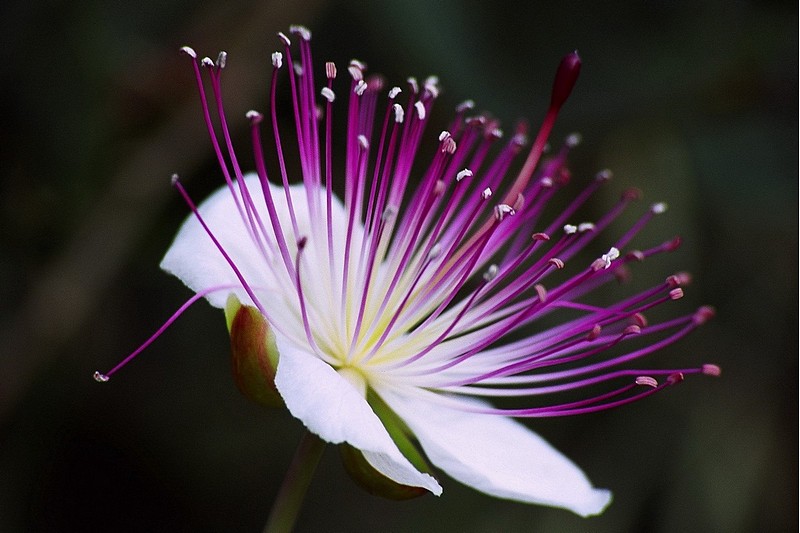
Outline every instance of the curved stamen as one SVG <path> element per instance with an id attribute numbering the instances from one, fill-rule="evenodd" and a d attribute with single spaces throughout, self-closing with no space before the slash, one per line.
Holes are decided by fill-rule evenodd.
<path id="1" fill-rule="evenodd" d="M 110 377 L 133 360 L 159 337 L 190 307 L 199 300 L 217 291 L 237 289 L 239 285 L 227 284 L 208 288 L 197 293 L 191 297 L 183 304 L 146 340 L 138 347 L 110 370 L 105 373 L 95 372 L 94 379 L 99 382 L 105 382 L 109 381 Z"/>
<path id="2" fill-rule="evenodd" d="M 282 148 L 280 133 L 277 120 L 277 107 L 276 103 L 277 83 L 278 72 L 282 64 L 282 56 L 278 53 L 273 54 L 273 69 L 270 86 L 270 112 L 274 139 L 281 177 L 294 237 L 296 240 L 300 238 L 300 234 L 293 202 L 289 190 L 289 180 Z M 296 97 L 294 90 L 294 80 L 289 45 L 287 44 L 286 52 L 288 60 L 288 69 L 290 72 L 290 76 L 295 114 L 295 120 L 299 122 Z M 263 150 L 259 148 L 255 153 L 263 158 Z M 301 164 L 305 160 L 301 157 Z M 300 148 L 302 154 L 302 145 Z"/>
<path id="3" fill-rule="evenodd" d="M 192 49 L 188 47 L 183 47 L 181 51 L 191 57 L 195 79 L 200 98 L 204 121 L 219 165 L 238 212 L 242 220 L 246 221 L 245 215 L 234 188 L 232 179 L 220 147 L 213 124 L 210 113 L 210 109 L 206 93 L 204 87 L 203 81 L 196 55 Z"/>
<path id="4" fill-rule="evenodd" d="M 172 179 L 172 183 L 179 192 L 201 225 L 234 272 L 241 284 L 253 303 L 265 317 L 269 321 L 271 321 L 268 314 L 237 266 L 205 222 L 194 203 L 181 183 L 178 175 L 173 175 Z"/>
<path id="5" fill-rule="evenodd" d="M 327 354 L 319 345 L 312 330 L 302 284 L 300 272 L 301 257 L 306 246 L 307 241 L 307 237 L 301 237 L 297 244 L 297 252 L 295 260 L 295 283 L 303 326 L 307 341 L 314 352 L 318 356 L 329 364 L 333 365 L 340 363 L 336 359 Z"/>
<path id="6" fill-rule="evenodd" d="M 616 220 L 640 193 L 631 189 L 594 223 L 566 224 L 611 175 L 603 170 L 552 218 L 540 225 L 555 195 L 569 183 L 568 155 L 580 138 L 572 134 L 548 160 L 542 160 L 557 114 L 576 82 L 581 63 L 576 53 L 568 54 L 559 65 L 546 114 L 518 172 L 508 180 L 512 163 L 528 143 L 528 125 L 520 121 L 504 145 L 496 146 L 503 135 L 498 122 L 487 115 L 464 116 L 475 104 L 460 105 L 448 129 L 440 134 L 435 152 L 422 165 L 417 158 L 439 89 L 437 78 L 409 79 L 406 104 L 399 104 L 400 88 L 391 88 L 381 119 L 375 114 L 384 82 L 379 76 L 365 76 L 366 64 L 350 62 L 342 203 L 334 206 L 333 119 L 335 64 L 325 64 L 326 84 L 315 90 L 309 30 L 295 25 L 290 31 L 298 42 L 294 58 L 288 36 L 279 33 L 285 52 L 272 54 L 273 69 L 269 95 L 272 128 L 283 195 L 270 185 L 259 125 L 262 115 L 249 112 L 255 164 L 264 204 L 257 197 L 255 179 L 244 178 L 235 153 L 223 107 L 221 75 L 227 56 L 200 61 L 207 70 L 218 116 L 219 132 L 214 129 L 196 54 L 188 47 L 183 51 L 192 58 L 207 128 L 231 197 L 256 252 L 255 262 L 230 256 L 176 177 L 173 183 L 240 282 L 201 291 L 129 357 L 107 374 L 95 374 L 101 382 L 143 350 L 193 302 L 214 290 L 242 289 L 271 324 L 298 346 L 335 368 L 351 364 L 373 388 L 378 383 L 466 410 L 503 416 L 536 417 L 563 416 L 604 410 L 644 398 L 692 374 L 719 375 L 716 365 L 676 370 L 631 370 L 622 366 L 677 341 L 711 317 L 710 309 L 648 325 L 644 312 L 681 296 L 689 275 L 677 274 L 663 283 L 600 307 L 587 297 L 593 290 L 629 275 L 629 264 L 678 247 L 679 238 L 642 251 L 628 248 L 633 239 L 665 205 L 655 204 L 617 238 L 607 239 L 606 252 L 585 267 L 568 272 L 563 268 Z M 632 377 L 636 379 L 618 388 L 575 401 L 508 410 L 462 401 L 454 396 L 521 397 L 570 392 Z M 291 186 L 277 119 L 277 78 L 285 56 L 302 180 Z M 281 301 L 272 318 L 258 299 L 252 280 L 246 279 L 246 275 L 256 277 L 263 267 L 267 283 Z M 551 313 L 567 318 L 509 343 L 503 339 Z M 560 226 L 566 234 L 550 240 Z M 421 174 L 411 181 L 412 168 Z"/>

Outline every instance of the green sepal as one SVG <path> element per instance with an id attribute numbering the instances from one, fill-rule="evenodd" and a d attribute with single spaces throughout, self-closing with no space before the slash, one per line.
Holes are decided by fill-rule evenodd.
<path id="1" fill-rule="evenodd" d="M 406 424 L 373 390 L 369 389 L 367 395 L 367 401 L 381 421 L 400 451 L 416 468 L 422 472 L 431 474 L 432 470 L 410 437 L 413 434 Z"/>
<path id="2" fill-rule="evenodd" d="M 266 320 L 256 308 L 244 305 L 232 294 L 227 299 L 225 311 L 226 321 L 231 340 L 231 364 L 234 381 L 242 394 L 249 399 L 264 406 L 275 407 L 285 405 L 275 386 L 274 382 L 278 361 L 278 352 L 273 331 Z"/>
<path id="3" fill-rule="evenodd" d="M 406 500 L 418 497 L 428 492 L 425 488 L 399 484 L 376 470 L 366 460 L 360 450 L 347 444 L 342 444 L 338 446 L 343 464 L 346 470 L 355 483 L 370 494 L 393 500 Z"/>
<path id="4" fill-rule="evenodd" d="M 340 455 L 346 470 L 353 480 L 362 488 L 371 494 L 394 500 L 404 500 L 421 496 L 429 491 L 424 488 L 399 484 L 384 475 L 371 466 L 364 457 L 361 451 L 347 444 L 343 444 L 339 446 Z M 367 400 L 397 446 L 403 455 L 420 471 L 426 473 L 431 473 L 431 469 L 409 436 L 411 432 L 403 422 L 371 389 L 367 391 Z"/>

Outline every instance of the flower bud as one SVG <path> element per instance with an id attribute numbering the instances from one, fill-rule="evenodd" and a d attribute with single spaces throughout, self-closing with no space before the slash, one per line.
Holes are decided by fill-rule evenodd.
<path id="1" fill-rule="evenodd" d="M 551 97 L 551 108 L 559 109 L 567 99 L 575 86 L 581 67 L 581 60 L 576 51 L 565 55 L 558 68 L 554 82 Z"/>
<path id="2" fill-rule="evenodd" d="M 256 308 L 241 304 L 235 296 L 231 295 L 228 299 L 225 310 L 226 319 L 231 339 L 231 362 L 233 378 L 240 392 L 249 399 L 264 406 L 275 407 L 283 405 L 283 401 L 275 386 L 274 381 L 278 360 L 278 354 L 274 335 L 269 324 Z"/>

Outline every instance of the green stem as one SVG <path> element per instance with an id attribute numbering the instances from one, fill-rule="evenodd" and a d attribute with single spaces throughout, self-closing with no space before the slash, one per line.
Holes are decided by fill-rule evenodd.
<path id="1" fill-rule="evenodd" d="M 262 533 L 288 533 L 292 530 L 303 502 L 307 490 L 325 447 L 325 442 L 313 433 L 306 431 L 302 438 L 293 458 L 278 494 L 274 502 L 267 522 Z"/>

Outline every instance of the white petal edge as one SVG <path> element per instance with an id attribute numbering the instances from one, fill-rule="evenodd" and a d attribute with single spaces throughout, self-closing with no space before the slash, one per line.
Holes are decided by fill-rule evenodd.
<path id="1" fill-rule="evenodd" d="M 208 226 L 251 287 L 279 292 L 289 292 L 287 300 L 294 302 L 294 283 L 288 276 L 281 260 L 277 255 L 272 259 L 275 275 L 251 237 L 241 217 L 228 187 L 223 185 L 198 206 L 198 210 Z M 240 285 L 240 281 L 231 267 L 193 214 L 189 214 L 161 262 L 161 268 L 182 280 L 188 287 L 197 292 L 221 285 Z M 299 233 L 308 239 L 305 255 L 312 261 L 327 257 L 327 243 L 320 238 L 321 226 L 312 222 L 305 185 L 301 184 L 290 185 L 289 191 L 295 211 Z M 289 252 L 293 259 L 298 251 L 283 187 L 269 183 L 270 191 Z M 334 196 L 332 206 L 334 256 L 340 273 L 347 225 L 347 215 L 341 202 Z M 276 242 L 271 223 L 263 198 L 260 180 L 255 173 L 245 175 L 244 180 L 268 235 L 267 240 Z M 243 303 L 253 304 L 243 288 L 232 291 L 213 292 L 206 297 L 214 307 L 224 308 L 229 293 L 233 291 Z M 352 237 L 357 244 L 363 233 L 362 225 L 355 223 Z M 325 204 L 325 190 L 320 190 L 320 203 Z"/>
<path id="2" fill-rule="evenodd" d="M 240 281 L 229 264 L 194 215 L 190 213 L 182 225 L 160 265 L 162 269 L 179 278 L 191 289 L 198 292 L 220 285 L 240 285 Z M 198 210 L 217 239 L 250 285 L 271 289 L 277 285 L 257 246 L 253 243 L 236 207 L 233 196 L 226 185 L 217 190 L 199 205 Z M 206 297 L 214 307 L 224 308 L 228 294 L 233 291 L 243 303 L 254 305 L 243 289 L 214 292 Z M 244 181 L 253 197 L 262 198 L 261 185 L 256 174 L 248 174 Z M 259 209 L 261 217 L 269 227 L 269 218 L 265 217 L 267 209 Z M 279 193 L 283 198 L 283 192 L 275 186 L 270 186 L 273 196 Z M 292 197 L 299 196 L 299 192 L 292 191 Z"/>
<path id="3" fill-rule="evenodd" d="M 502 416 L 472 413 L 448 407 L 436 401 L 427 401 L 424 396 L 436 394 L 417 390 L 412 394 L 401 394 L 397 389 L 379 388 L 376 392 L 409 426 L 432 463 L 458 481 L 493 496 L 524 502 L 563 508 L 585 517 L 600 514 L 611 501 L 612 496 L 609 490 L 594 488 L 583 472 L 571 461 L 536 434 L 515 420 Z M 485 403 L 470 399 L 455 400 L 448 397 L 448 401 L 462 402 L 466 409 Z"/>
<path id="4" fill-rule="evenodd" d="M 330 366 L 276 332 L 277 349 L 280 355 L 275 381 L 276 386 L 292 415 L 302 421 L 309 430 L 328 442 L 336 444 L 345 442 L 361 450 L 369 463 L 382 474 L 400 484 L 425 488 L 438 496 L 443 490 L 432 476 L 418 471 L 400 452 L 378 417 L 353 385 L 343 378 Z"/>

